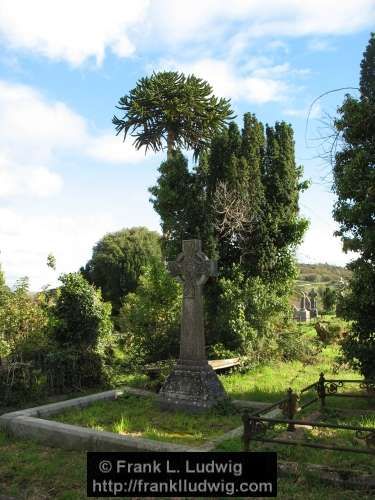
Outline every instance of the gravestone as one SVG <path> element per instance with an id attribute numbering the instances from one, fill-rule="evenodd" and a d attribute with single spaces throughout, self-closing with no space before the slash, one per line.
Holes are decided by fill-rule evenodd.
<path id="1" fill-rule="evenodd" d="M 310 315 L 313 319 L 314 318 L 318 317 L 317 300 L 317 296 L 318 296 L 317 292 L 313 289 L 312 289 L 309 294 L 310 300 L 311 302 Z"/>
<path id="2" fill-rule="evenodd" d="M 298 320 L 302 322 L 309 322 L 310 318 L 310 312 L 306 307 L 306 294 L 303 292 L 302 292 L 300 304 L 300 308 L 298 312 Z"/>
<path id="3" fill-rule="evenodd" d="M 311 311 L 311 303 L 310 299 L 308 295 L 305 295 L 305 306 L 308 311 Z"/>
<path id="4" fill-rule="evenodd" d="M 224 389 L 215 372 L 208 363 L 205 348 L 203 296 L 202 288 L 210 276 L 217 276 L 216 263 L 208 259 L 201 249 L 201 240 L 183 240 L 183 250 L 174 262 L 168 262 L 168 271 L 183 283 L 183 301 L 181 323 L 180 354 L 176 365 L 159 392 L 159 401 L 162 407 L 175 409 L 202 410 L 209 408 L 227 396 Z"/>

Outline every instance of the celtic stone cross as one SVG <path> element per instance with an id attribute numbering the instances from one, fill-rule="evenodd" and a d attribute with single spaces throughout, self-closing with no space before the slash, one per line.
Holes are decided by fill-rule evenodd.
<path id="1" fill-rule="evenodd" d="M 210 276 L 217 275 L 216 262 L 209 260 L 207 256 L 201 251 L 201 241 L 196 239 L 192 240 L 184 240 L 182 244 L 183 251 L 178 256 L 176 261 L 168 262 L 168 269 L 171 274 L 179 279 L 183 284 L 183 303 L 181 325 L 180 357 L 178 362 L 193 365 L 206 360 L 205 346 L 204 327 L 203 297 L 202 288 Z"/>
<path id="2" fill-rule="evenodd" d="M 219 401 L 227 397 L 224 389 L 214 370 L 208 363 L 205 350 L 203 297 L 202 289 L 209 277 L 216 275 L 216 263 L 209 260 L 201 250 L 201 240 L 185 240 L 182 245 L 183 251 L 178 256 L 175 262 L 168 262 L 168 268 L 171 274 L 179 279 L 183 284 L 183 301 L 181 323 L 180 355 L 177 363 L 159 391 L 158 398 L 162 408 L 173 409 L 177 408 L 192 411 L 200 411 L 211 407 Z"/>
<path id="3" fill-rule="evenodd" d="M 315 309 L 316 307 L 316 297 L 318 296 L 317 292 L 313 289 L 312 289 L 309 294 L 309 296 L 311 300 L 311 305 L 312 309 Z"/>

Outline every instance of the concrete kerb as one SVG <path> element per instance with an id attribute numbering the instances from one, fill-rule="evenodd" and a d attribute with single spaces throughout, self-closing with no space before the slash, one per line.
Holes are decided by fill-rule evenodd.
<path id="1" fill-rule="evenodd" d="M 116 398 L 125 392 L 141 396 L 156 396 L 154 392 L 128 387 L 121 388 L 91 395 L 4 414 L 0 416 L 0 429 L 17 437 L 32 439 L 40 443 L 66 449 L 94 451 L 153 451 L 176 452 L 180 451 L 191 452 L 205 452 L 212 451 L 217 444 L 228 439 L 240 436 L 243 430 L 241 426 L 207 442 L 203 446 L 195 448 L 176 444 L 156 441 L 138 437 L 123 436 L 110 432 L 100 431 L 63 423 L 46 420 L 40 417 L 51 416 L 69 408 L 78 407 L 83 408 L 96 401 Z M 370 488 L 375 488 L 375 477 L 368 475 L 363 476 L 353 473 L 348 477 L 349 471 L 339 471 L 312 464 L 306 464 L 302 467 L 311 475 L 317 474 L 327 482 L 343 485 L 357 489 Z M 279 461 L 278 467 L 280 476 L 302 474 L 299 469 L 302 465 L 296 463 Z M 237 406 L 259 408 L 268 404 L 244 401 L 236 401 Z M 275 409 L 265 415 L 275 417 L 281 414 L 280 409 Z M 0 496 L 0 500 L 12 500 L 11 497 L 4 497 Z"/>
<path id="2" fill-rule="evenodd" d="M 126 387 L 121 388 L 50 404 L 4 414 L 0 416 L 0 429 L 14 436 L 24 438 L 30 438 L 40 443 L 61 448 L 92 451 L 168 451 L 172 452 L 181 451 L 201 451 L 198 447 L 192 447 L 146 439 L 140 437 L 122 436 L 115 433 L 100 431 L 43 419 L 71 408 L 84 408 L 97 401 L 115 399 L 126 392 L 134 395 L 155 397 L 155 393 L 134 388 Z"/>
<path id="3" fill-rule="evenodd" d="M 114 399 L 126 393 L 142 396 L 157 397 L 153 392 L 135 388 L 124 386 L 117 389 L 40 406 L 4 414 L 0 416 L 0 428 L 6 432 L 17 437 L 33 439 L 43 444 L 68 449 L 95 451 L 118 451 L 122 450 L 135 451 L 211 451 L 218 443 L 241 434 L 241 426 L 207 442 L 199 447 L 192 447 L 170 443 L 156 441 L 139 437 L 124 436 L 105 431 L 98 431 L 78 426 L 43 419 L 71 408 L 84 408 L 97 401 Z M 268 404 L 235 400 L 236 406 L 259 408 Z"/>

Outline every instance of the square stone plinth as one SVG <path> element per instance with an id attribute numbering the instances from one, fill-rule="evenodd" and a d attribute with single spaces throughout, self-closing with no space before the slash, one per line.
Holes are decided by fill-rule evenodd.
<path id="1" fill-rule="evenodd" d="M 207 361 L 200 364 L 188 364 L 179 362 L 167 379 L 159 393 L 159 402 L 161 407 L 168 410 L 179 409 L 190 411 L 203 411 L 210 408 L 219 402 L 227 398 L 225 391 L 217 375 Z"/>

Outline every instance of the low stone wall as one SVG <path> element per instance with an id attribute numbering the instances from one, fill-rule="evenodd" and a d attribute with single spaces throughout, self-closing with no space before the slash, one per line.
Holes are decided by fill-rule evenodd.
<path id="1" fill-rule="evenodd" d="M 200 449 L 171 443 L 165 443 L 143 438 L 124 436 L 114 433 L 103 431 L 98 431 L 82 427 L 43 419 L 42 417 L 48 417 L 60 413 L 65 410 L 78 407 L 83 408 L 97 401 L 114 399 L 126 392 L 143 396 L 151 395 L 155 397 L 155 393 L 125 387 L 120 389 L 108 391 L 55 403 L 4 414 L 0 416 L 0 428 L 6 432 L 17 437 L 32 439 L 45 445 L 68 449 L 92 451 L 164 451 L 168 452 L 185 451 L 200 451 Z"/>
<path id="2" fill-rule="evenodd" d="M 40 406 L 4 414 L 0 416 L 0 429 L 14 436 L 34 440 L 45 445 L 68 449 L 92 451 L 161 451 L 170 452 L 185 451 L 189 452 L 198 451 L 212 451 L 218 443 L 232 437 L 241 435 L 242 426 L 205 443 L 199 447 L 193 447 L 157 441 L 139 437 L 123 436 L 115 433 L 104 431 L 99 431 L 83 427 L 44 419 L 72 408 L 84 408 L 95 402 L 103 400 L 112 400 L 125 393 L 157 398 L 157 395 L 153 392 L 125 386 L 117 389 Z M 235 406 L 245 408 L 266 408 L 270 403 L 253 402 L 238 400 L 233 401 Z"/>

